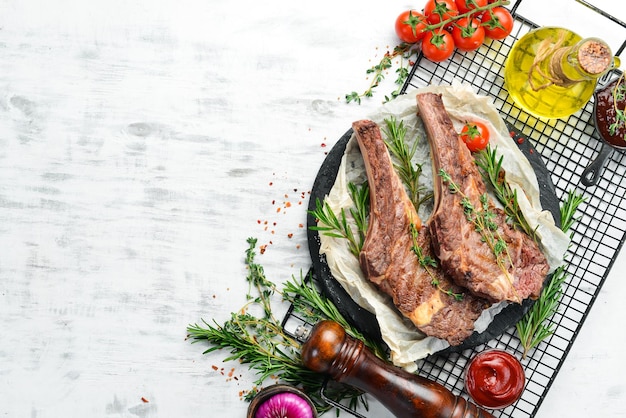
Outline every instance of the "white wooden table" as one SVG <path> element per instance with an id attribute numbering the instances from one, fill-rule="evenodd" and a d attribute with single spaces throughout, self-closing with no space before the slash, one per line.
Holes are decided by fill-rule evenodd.
<path id="1" fill-rule="evenodd" d="M 374 98 L 359 105 L 344 103 L 345 93 L 366 88 L 365 70 L 396 42 L 392 29 L 395 16 L 406 7 L 421 7 L 420 2 L 346 2 L 166 1 L 0 0 L 0 328 L 0 417 L 244 417 L 247 406 L 238 393 L 250 388 L 253 377 L 244 366 L 221 362 L 227 353 L 201 354 L 208 346 L 186 342 L 186 326 L 204 319 L 222 321 L 245 303 L 246 284 L 243 260 L 247 237 L 255 237 L 268 249 L 258 258 L 269 278 L 279 283 L 310 266 L 304 223 L 309 190 L 327 151 L 354 121 L 376 108 L 393 87 L 391 73 Z M 624 416 L 626 362 L 622 354 L 626 339 L 623 331 L 626 255 L 621 254 L 540 411 L 538 417 Z M 551 6 L 540 19 L 543 24 L 561 24 L 565 0 L 548 4 L 525 0 L 533 7 Z M 624 5 L 597 0 L 596 4 L 625 19 Z M 598 26 L 584 29 L 591 35 L 604 30 Z M 385 416 L 376 404 L 372 416 Z"/>

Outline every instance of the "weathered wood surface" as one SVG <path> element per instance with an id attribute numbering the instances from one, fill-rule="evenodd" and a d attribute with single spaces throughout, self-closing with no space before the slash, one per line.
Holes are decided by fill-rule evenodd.
<path id="1" fill-rule="evenodd" d="M 245 302 L 244 257 L 247 237 L 255 237 L 268 249 L 259 259 L 271 279 L 279 282 L 310 267 L 304 227 L 308 193 L 325 153 L 353 122 L 376 107 L 393 86 L 389 83 L 372 99 L 360 106 L 344 104 L 344 93 L 366 88 L 365 71 L 395 40 L 390 26 L 398 13 L 408 5 L 402 2 L 279 2 L 274 5 L 249 1 L 16 1 L 0 0 L 0 326 L 0 415 L 10 417 L 244 417 L 246 406 L 238 393 L 251 387 L 252 375 L 240 365 L 221 362 L 226 353 L 201 354 L 207 346 L 185 342 L 186 326 L 202 319 L 222 321 Z M 623 416 L 624 383 L 623 332 L 625 282 L 619 279 L 626 267 L 626 257 L 622 255 L 538 416 L 587 416 L 599 408 L 608 416 Z"/>

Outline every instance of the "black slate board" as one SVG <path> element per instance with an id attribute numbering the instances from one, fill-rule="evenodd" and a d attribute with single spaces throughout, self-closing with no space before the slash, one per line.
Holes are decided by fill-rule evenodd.
<path id="1" fill-rule="evenodd" d="M 320 242 L 318 232 L 308 228 L 308 242 L 312 263 L 312 275 L 319 284 L 324 294 L 334 302 L 343 316 L 366 335 L 382 342 L 379 326 L 374 315 L 356 304 L 347 292 L 333 277 L 324 255 L 320 253 Z M 540 197 L 543 209 L 549 210 L 553 214 L 556 224 L 560 227 L 560 201 L 556 195 L 550 174 L 542 160 L 540 154 L 536 152 L 531 143 L 515 128 L 507 124 L 512 138 L 529 161 L 535 172 L 540 188 Z M 316 218 L 309 213 L 315 209 L 316 199 L 323 200 L 333 187 L 346 146 L 352 134 L 351 128 L 339 140 L 331 150 L 322 164 L 313 185 L 309 203 L 307 221 L 307 227 L 316 225 Z M 502 334 L 508 328 L 515 325 L 530 308 L 534 302 L 528 298 L 521 304 L 510 304 L 497 315 L 487 329 L 481 333 L 474 333 L 460 345 L 448 348 L 444 352 L 457 352 L 480 345 Z"/>

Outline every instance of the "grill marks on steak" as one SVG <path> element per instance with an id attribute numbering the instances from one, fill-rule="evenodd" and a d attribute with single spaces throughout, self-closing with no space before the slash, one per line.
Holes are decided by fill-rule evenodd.
<path id="1" fill-rule="evenodd" d="M 481 207 L 480 198 L 485 192 L 486 188 L 471 153 L 459 137 L 444 106 L 440 95 L 429 93 L 417 94 L 418 111 L 425 125 L 430 143 L 435 179 L 435 206 L 428 225 L 432 235 L 433 249 L 443 269 L 459 285 L 467 288 L 473 293 L 495 302 L 505 300 L 519 302 L 529 297 L 538 297 L 549 268 L 546 259 L 535 242 L 526 234 L 511 227 L 506 221 L 506 215 L 489 200 L 489 211 L 495 214 L 494 220 L 498 227 L 497 232 L 505 241 L 509 257 L 501 257 L 502 268 L 492 251 L 477 231 L 473 222 L 467 218 L 461 203 L 463 197 L 468 198 L 476 209 Z M 452 193 L 439 175 L 440 169 L 444 170 L 459 188 L 461 193 Z"/>
<path id="2" fill-rule="evenodd" d="M 424 256 L 431 256 L 430 236 L 427 229 L 421 227 L 421 221 L 396 172 L 378 126 L 373 121 L 363 120 L 352 123 L 365 164 L 370 191 L 370 213 L 366 238 L 360 256 L 360 265 L 365 276 L 393 299 L 393 303 L 403 315 L 409 319 L 425 334 L 446 340 L 452 345 L 458 345 L 474 331 L 474 323 L 488 303 L 465 292 L 463 299 L 459 301 L 439 289 L 445 289 L 458 294 L 465 290 L 457 286 L 437 268 L 424 269 L 413 250 L 414 245 L 412 227 L 418 231 L 417 244 L 422 250 Z M 439 288 L 432 284 L 433 278 L 439 282 Z"/>

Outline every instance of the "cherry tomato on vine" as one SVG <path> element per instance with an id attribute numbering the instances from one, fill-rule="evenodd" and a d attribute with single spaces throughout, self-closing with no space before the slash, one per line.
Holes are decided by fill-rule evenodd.
<path id="1" fill-rule="evenodd" d="M 488 0 L 455 0 L 456 5 L 458 9 L 458 10 L 461 14 L 477 8 L 478 7 L 483 7 L 487 5 L 488 4 Z"/>
<path id="2" fill-rule="evenodd" d="M 440 30 L 428 31 L 422 41 L 422 51 L 425 57 L 430 60 L 436 62 L 440 62 L 446 60 L 453 54 L 455 46 L 452 36 L 448 31 L 441 29 Z"/>
<path id="3" fill-rule="evenodd" d="M 507 37 L 512 31 L 514 22 L 511 14 L 505 7 L 494 7 L 483 14 L 481 18 L 481 24 L 485 30 L 485 36 L 489 38 L 498 40 Z"/>
<path id="4" fill-rule="evenodd" d="M 456 47 L 460 50 L 465 52 L 469 51 L 473 51 L 479 48 L 483 44 L 485 37 L 485 31 L 478 19 L 472 19 L 465 17 L 456 21 L 453 25 L 451 33 Z"/>
<path id="5" fill-rule="evenodd" d="M 424 14 L 427 18 L 428 22 L 432 24 L 436 24 L 449 19 L 453 17 L 458 15 L 458 10 L 456 4 L 454 0 L 428 0 L 424 7 Z"/>
<path id="6" fill-rule="evenodd" d="M 410 43 L 415 43 L 422 39 L 425 35 L 424 30 L 427 24 L 426 18 L 423 14 L 413 10 L 407 10 L 398 16 L 395 23 L 395 31 L 397 35 L 403 42 Z"/>
<path id="7" fill-rule="evenodd" d="M 465 143 L 471 152 L 476 152 L 485 149 L 487 146 L 489 141 L 490 135 L 488 128 L 485 124 L 479 121 L 472 121 L 465 124 L 462 129 L 460 135 L 461 140 Z"/>

